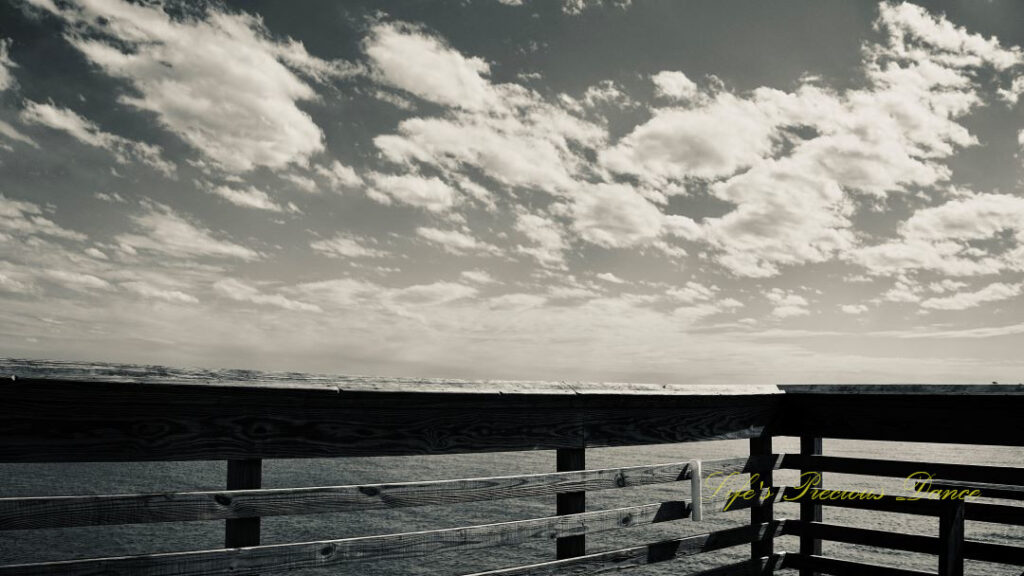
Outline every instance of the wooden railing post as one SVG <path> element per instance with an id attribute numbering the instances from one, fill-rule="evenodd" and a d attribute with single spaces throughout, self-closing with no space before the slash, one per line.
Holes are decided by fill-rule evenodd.
<path id="1" fill-rule="evenodd" d="M 956 498 L 948 499 L 939 517 L 939 535 L 940 543 L 938 576 L 964 576 L 964 522 L 965 500 Z"/>
<path id="2" fill-rule="evenodd" d="M 243 460 L 227 460 L 227 490 L 257 489 L 262 487 L 262 459 L 247 459 Z M 260 545 L 260 517 L 250 518 L 227 519 L 225 526 L 225 548 L 231 548 Z"/>
<path id="3" fill-rule="evenodd" d="M 556 471 L 568 471 L 585 470 L 585 448 L 568 448 L 557 450 L 556 459 Z M 556 510 L 557 515 L 573 514 L 586 511 L 586 495 L 584 491 L 562 493 L 557 495 Z M 586 555 L 585 535 L 579 535 L 560 538 L 556 540 L 556 559 L 563 559 Z"/>
<path id="4" fill-rule="evenodd" d="M 803 498 L 799 505 L 799 517 L 801 522 L 805 527 L 812 522 L 821 522 L 823 518 L 822 506 L 809 498 Z M 823 455 L 823 441 L 821 437 L 800 436 L 800 456 Z M 800 536 L 799 553 L 804 556 L 821 555 L 822 551 L 822 541 L 805 533 Z M 799 484 L 810 481 L 813 488 L 821 489 L 823 485 L 822 471 L 810 470 L 807 466 L 801 466 Z M 817 572 L 808 568 L 801 568 L 798 576 L 818 576 Z M 817 474 L 816 478 L 810 475 Z"/>
<path id="5" fill-rule="evenodd" d="M 755 504 L 751 509 L 751 525 L 756 526 L 773 521 L 773 500 L 770 493 L 766 502 Z M 770 530 L 765 533 L 764 538 L 756 540 L 751 543 L 751 558 L 756 560 L 766 557 L 771 557 L 774 553 L 774 540 Z M 769 434 L 749 439 L 750 457 L 763 456 L 770 456 L 773 450 L 772 445 L 772 438 Z M 773 484 L 773 474 L 770 468 L 758 474 L 757 480 L 750 488 L 760 494 L 760 490 L 762 486 L 770 490 Z M 770 566 L 765 574 L 773 573 Z"/>

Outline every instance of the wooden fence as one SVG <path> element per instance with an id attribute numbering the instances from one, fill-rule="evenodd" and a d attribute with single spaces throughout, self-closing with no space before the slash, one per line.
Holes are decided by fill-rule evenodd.
<path id="1" fill-rule="evenodd" d="M 935 573 L 880 566 L 822 556 L 821 541 L 835 541 L 936 555 L 939 576 L 962 575 L 965 558 L 1024 566 L 1024 547 L 966 539 L 964 520 L 1024 526 L 1023 488 L 1024 468 L 839 457 L 823 455 L 823 438 L 1024 446 L 1024 386 L 676 386 L 370 379 L 231 371 L 188 371 L 149 367 L 4 360 L 0 370 L 0 463 L 227 460 L 226 490 L 172 493 L 0 498 L 0 530 L 212 520 L 225 520 L 225 548 L 0 566 L 0 576 L 270 574 L 315 567 L 337 567 L 358 574 L 361 563 L 554 540 L 552 561 L 486 572 L 493 575 L 588 574 L 639 566 L 737 546 L 749 546 L 750 560 L 715 568 L 706 575 L 767 574 L 793 569 L 801 574 L 914 575 Z M 736 502 L 736 509 L 749 508 L 749 523 L 739 527 L 613 550 L 588 551 L 586 535 L 688 518 L 696 503 L 678 500 L 587 512 L 586 493 L 693 480 L 693 461 L 588 470 L 586 449 L 726 439 L 749 439 L 749 453 L 737 458 L 701 462 L 701 474 L 729 473 L 758 474 L 768 488 L 761 498 Z M 261 489 L 262 461 L 277 458 L 330 458 L 522 451 L 556 450 L 555 472 L 541 474 L 280 489 Z M 260 545 L 260 517 L 385 509 L 548 495 L 556 497 L 551 516 L 465 527 L 283 544 Z M 986 497 L 1004 499 L 1004 504 L 925 499 L 907 502 L 891 496 L 873 500 L 800 500 L 798 519 L 776 518 L 774 503 L 794 494 L 795 487 L 772 487 L 774 469 L 902 477 L 924 468 L 943 479 L 935 487 L 977 489 Z M 940 530 L 934 535 L 902 534 L 823 523 L 822 506 L 937 516 Z M 800 437 L 800 453 L 775 454 L 773 436 Z M 799 550 L 777 550 L 777 536 L 798 536 Z"/>

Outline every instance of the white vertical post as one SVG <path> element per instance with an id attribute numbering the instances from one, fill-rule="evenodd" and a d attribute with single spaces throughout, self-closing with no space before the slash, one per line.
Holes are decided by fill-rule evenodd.
<path id="1" fill-rule="evenodd" d="M 697 522 L 702 521 L 702 502 L 703 498 L 702 465 L 700 459 L 695 459 L 690 461 L 689 465 L 691 477 L 691 520 Z"/>

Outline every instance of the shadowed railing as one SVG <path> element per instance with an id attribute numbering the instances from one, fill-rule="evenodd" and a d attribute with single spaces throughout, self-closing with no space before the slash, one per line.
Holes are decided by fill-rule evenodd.
<path id="1" fill-rule="evenodd" d="M 1024 526 L 1024 506 L 957 500 L 901 500 L 894 495 L 872 500 L 812 499 L 816 487 L 799 500 L 799 518 L 776 519 L 774 504 L 801 491 L 794 487 L 772 490 L 773 470 L 856 474 L 900 478 L 925 469 L 941 479 L 932 488 L 979 490 L 982 496 L 1020 502 L 1024 468 L 822 456 L 822 438 L 1024 446 L 1024 386 L 675 386 L 369 379 L 232 371 L 188 371 L 159 368 L 8 360 L 0 362 L 6 380 L 0 385 L 0 463 L 227 460 L 226 490 L 143 494 L 0 498 L 0 531 L 123 524 L 226 520 L 225 548 L 218 549 L 0 566 L 0 575 L 126 575 L 267 574 L 332 566 L 345 573 L 359 573 L 362 563 L 517 545 L 536 540 L 555 540 L 551 561 L 486 572 L 490 574 L 585 574 L 614 571 L 737 546 L 749 546 L 751 560 L 718 567 L 703 574 L 769 574 L 795 568 L 802 574 L 928 574 L 821 556 L 822 539 L 937 555 L 939 575 L 963 574 L 964 558 L 1024 566 L 1024 547 L 965 540 L 964 520 Z M 271 489 L 260 488 L 263 459 L 427 455 L 555 449 L 555 472 L 481 478 Z M 260 544 L 260 517 L 374 510 L 528 497 L 555 496 L 551 516 L 463 527 L 282 544 Z M 750 515 L 747 525 L 607 551 L 587 551 L 586 536 L 721 512 L 727 493 L 701 503 L 701 484 L 710 476 L 753 473 L 766 490 L 752 499 L 735 498 L 728 513 Z M 729 439 L 749 439 L 749 454 L 735 458 L 587 470 L 586 449 Z M 822 506 L 937 516 L 941 522 L 937 535 L 901 534 L 823 523 Z M 689 486 L 691 498 L 587 512 L 586 493 L 674 483 Z M 774 436 L 800 437 L 800 454 L 774 454 Z M 799 550 L 776 551 L 776 536 L 799 536 Z"/>

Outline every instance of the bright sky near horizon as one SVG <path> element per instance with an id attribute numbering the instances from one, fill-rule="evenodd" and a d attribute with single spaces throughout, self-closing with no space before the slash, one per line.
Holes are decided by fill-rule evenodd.
<path id="1" fill-rule="evenodd" d="M 1024 379 L 1024 4 L 1011 0 L 906 3 L 623 0 L 481 0 L 358 2 L 128 2 L 121 0 L 0 0 L 0 356 L 410 376 L 668 382 L 1017 382 Z"/>

